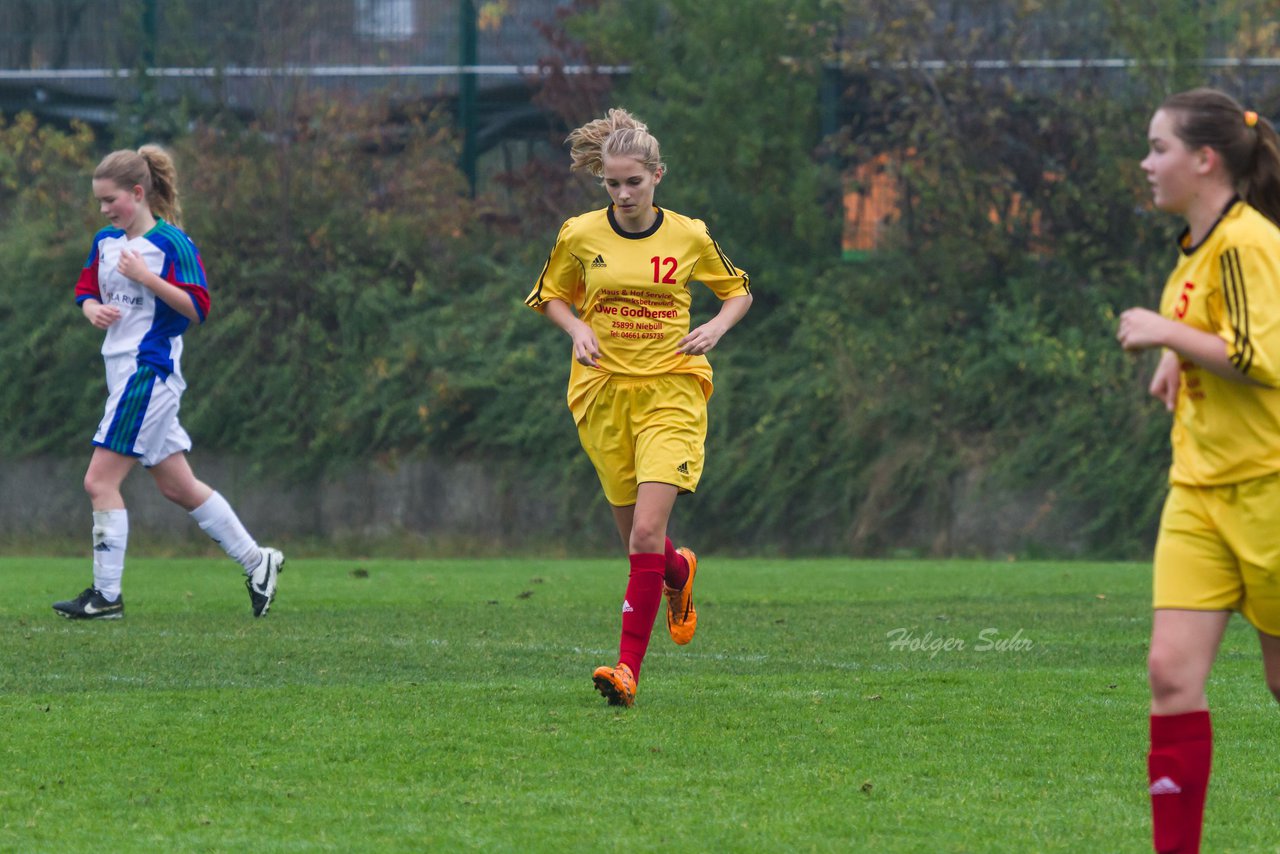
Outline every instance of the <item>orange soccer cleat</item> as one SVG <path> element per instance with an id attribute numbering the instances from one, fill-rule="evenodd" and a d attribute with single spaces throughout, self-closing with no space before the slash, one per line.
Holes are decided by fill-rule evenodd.
<path id="1" fill-rule="evenodd" d="M 695 634 L 697 622 L 697 613 L 693 603 L 692 592 L 697 565 L 697 557 L 690 548 L 680 547 L 676 552 L 684 556 L 689 566 L 689 574 L 685 585 L 679 589 L 672 589 L 664 584 L 663 591 L 667 601 L 667 623 L 670 636 L 677 645 L 689 644 Z"/>
<path id="2" fill-rule="evenodd" d="M 629 666 L 620 662 L 616 667 L 600 666 L 593 673 L 593 680 L 596 688 L 607 700 L 609 705 L 617 705 L 629 707 L 634 705 L 636 689 L 636 680 Z"/>

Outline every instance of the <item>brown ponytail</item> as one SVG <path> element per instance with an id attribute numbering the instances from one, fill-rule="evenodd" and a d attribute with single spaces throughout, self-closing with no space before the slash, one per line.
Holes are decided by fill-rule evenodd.
<path id="1" fill-rule="evenodd" d="M 1220 154 L 1241 196 L 1269 219 L 1280 226 L 1280 138 L 1269 120 L 1243 108 L 1233 97 L 1215 89 L 1199 88 L 1169 96 L 1160 108 L 1174 115 L 1175 134 L 1191 150 L 1209 146 Z"/>
<path id="2" fill-rule="evenodd" d="M 1280 136 L 1270 121 L 1260 115 L 1254 128 L 1257 137 L 1253 168 L 1246 187 L 1245 199 L 1274 222 L 1280 225 Z"/>

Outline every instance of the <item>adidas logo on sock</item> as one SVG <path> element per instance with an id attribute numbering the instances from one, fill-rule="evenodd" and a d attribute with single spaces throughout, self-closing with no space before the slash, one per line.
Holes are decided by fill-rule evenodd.
<path id="1" fill-rule="evenodd" d="M 634 612 L 634 608 L 630 604 L 625 598 L 622 607 L 622 613 L 629 613 Z"/>
<path id="2" fill-rule="evenodd" d="M 598 254 L 595 259 L 591 263 L 591 269 L 607 268 L 607 265 L 602 255 Z"/>
<path id="3" fill-rule="evenodd" d="M 94 551 L 104 552 L 111 551 L 111 547 L 107 543 L 103 542 L 94 546 Z"/>
<path id="4" fill-rule="evenodd" d="M 686 461 L 677 466 L 677 471 L 682 474 L 689 475 L 688 462 Z"/>
<path id="5" fill-rule="evenodd" d="M 1168 776 L 1162 776 L 1150 785 L 1150 795 L 1157 795 L 1180 794 L 1182 791 L 1181 787 L 1177 784 Z"/>

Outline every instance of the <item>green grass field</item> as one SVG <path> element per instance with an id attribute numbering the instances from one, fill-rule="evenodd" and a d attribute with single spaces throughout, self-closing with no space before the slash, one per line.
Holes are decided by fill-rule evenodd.
<path id="1" fill-rule="evenodd" d="M 624 560 L 290 561 L 272 615 L 255 622 L 235 567 L 225 560 L 132 560 L 126 576 L 127 617 L 117 622 L 74 623 L 55 617 L 48 604 L 78 593 L 89 580 L 84 560 L 0 558 L 0 851 L 573 851 L 1142 852 L 1150 850 L 1145 772 L 1148 569 L 1134 564 L 723 560 L 705 554 L 698 576 L 699 633 L 687 648 L 670 644 L 660 615 L 634 709 L 609 709 L 590 687 L 591 668 L 615 660 Z M 1210 685 L 1218 744 L 1203 850 L 1275 853 L 1280 842 L 1277 709 L 1263 683 L 1255 636 L 1236 618 Z"/>

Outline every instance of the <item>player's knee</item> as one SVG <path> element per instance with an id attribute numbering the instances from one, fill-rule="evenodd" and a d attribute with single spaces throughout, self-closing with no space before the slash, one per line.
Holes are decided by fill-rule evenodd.
<path id="1" fill-rule="evenodd" d="M 161 495 L 166 499 L 171 502 L 182 505 L 189 503 L 188 490 L 185 484 L 179 481 L 161 478 L 157 478 L 156 483 Z"/>
<path id="2" fill-rule="evenodd" d="M 1153 645 L 1148 655 L 1148 675 L 1152 696 L 1157 699 L 1168 698 L 1197 688 L 1192 682 L 1191 675 L 1185 662 L 1172 649 L 1158 645 Z"/>
<path id="3" fill-rule="evenodd" d="M 664 551 L 665 541 L 665 529 L 653 524 L 644 522 L 636 519 L 632 526 L 629 546 L 632 553 L 655 553 Z"/>
<path id="4" fill-rule="evenodd" d="M 97 499 L 114 487 L 105 479 L 91 469 L 85 475 L 82 486 L 91 499 Z"/>

